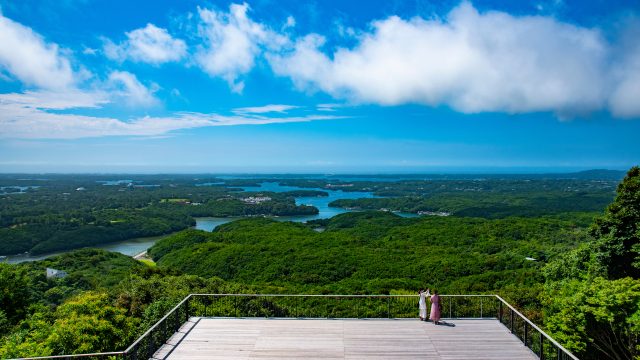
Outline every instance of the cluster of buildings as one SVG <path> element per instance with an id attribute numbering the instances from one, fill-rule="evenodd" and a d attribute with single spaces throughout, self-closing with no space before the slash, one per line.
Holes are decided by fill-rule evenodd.
<path id="1" fill-rule="evenodd" d="M 244 202 L 250 204 L 259 204 L 267 201 L 271 201 L 272 199 L 271 197 L 265 196 L 251 196 L 249 197 L 240 199 Z"/>
<path id="2" fill-rule="evenodd" d="M 431 211 L 417 211 L 418 215 L 422 215 L 437 216 L 450 216 L 451 214 L 450 212 L 438 211 L 437 212 Z"/>
<path id="3" fill-rule="evenodd" d="M 342 188 L 351 187 L 355 186 L 351 183 L 347 184 L 327 184 L 326 183 L 325 188 Z"/>

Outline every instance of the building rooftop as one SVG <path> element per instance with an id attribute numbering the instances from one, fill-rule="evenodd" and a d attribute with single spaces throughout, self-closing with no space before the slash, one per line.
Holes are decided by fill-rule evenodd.
<path id="1" fill-rule="evenodd" d="M 445 320 L 444 326 L 412 319 L 289 319 L 243 318 L 214 318 L 192 317 L 154 355 L 154 359 L 361 359 L 475 359 L 488 359 L 531 360 L 539 358 L 502 324 L 496 319 L 461 319 Z"/>

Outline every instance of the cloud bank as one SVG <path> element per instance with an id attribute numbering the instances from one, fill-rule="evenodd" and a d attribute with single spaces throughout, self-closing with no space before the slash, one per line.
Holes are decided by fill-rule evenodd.
<path id="1" fill-rule="evenodd" d="M 340 38 L 332 42 L 319 33 L 296 34 L 296 20 L 290 15 L 277 26 L 253 20 L 248 4 L 233 4 L 225 11 L 198 7 L 194 27 L 185 27 L 181 35 L 186 41 L 153 24 L 125 33 L 126 39 L 118 44 L 104 38 L 103 54 L 120 66 L 129 61 L 157 66 L 171 62 L 198 69 L 215 78 L 224 79 L 233 92 L 242 93 L 248 73 L 257 67 L 270 74 L 290 79 L 296 89 L 306 92 L 322 92 L 350 104 L 447 106 L 464 113 L 497 112 L 515 113 L 552 112 L 564 119 L 605 110 L 617 118 L 640 118 L 640 25 L 632 23 L 620 38 L 606 39 L 599 29 L 570 24 L 549 16 L 515 16 L 499 11 L 480 12 L 471 3 L 463 2 L 442 18 L 402 18 L 393 16 L 371 22 L 370 27 L 343 34 L 352 46 L 340 47 Z M 101 108 L 110 102 L 141 110 L 162 106 L 162 101 L 157 96 L 160 85 L 124 70 L 108 68 L 95 76 L 72 62 L 74 54 L 45 39 L 31 29 L 0 14 L 0 77 L 18 82 L 25 88 L 22 92 L 0 94 L 0 137 L 52 138 L 72 138 L 117 135 L 153 136 L 195 127 L 336 119 L 340 117 L 321 115 L 288 116 L 297 106 L 277 104 L 232 109 L 230 115 L 189 112 L 174 112 L 165 117 L 136 117 L 127 120 L 79 115 L 82 109 Z M 338 111 L 343 104 L 319 104 L 315 110 L 322 113 Z"/>
<path id="2" fill-rule="evenodd" d="M 602 109 L 607 103 L 611 81 L 608 71 L 609 53 L 608 45 L 598 31 L 563 23 L 549 17 L 535 16 L 516 17 L 500 12 L 479 13 L 470 3 L 463 3 L 450 12 L 445 19 L 426 20 L 421 18 L 406 20 L 394 17 L 372 23 L 371 31 L 363 33 L 354 48 L 340 48 L 330 54 L 323 52 L 324 38 L 317 34 L 310 34 L 297 40 L 294 47 L 287 53 L 270 55 L 269 59 L 276 74 L 289 77 L 298 89 L 316 89 L 353 102 L 392 105 L 412 103 L 434 106 L 446 105 L 465 113 L 489 112 L 493 111 L 515 113 L 549 111 L 561 114 L 580 114 Z M 612 112 L 616 112 L 620 105 L 611 102 Z"/>
<path id="3" fill-rule="evenodd" d="M 28 92 L 24 94 L 0 94 L 0 138 L 47 139 L 73 139 L 91 137 L 116 136 L 157 136 L 180 130 L 204 127 L 246 125 L 257 125 L 339 119 L 344 117 L 327 115 L 279 116 L 268 117 L 262 114 L 248 114 L 226 115 L 211 113 L 179 112 L 160 117 L 146 116 L 134 118 L 126 121 L 108 117 L 85 116 L 69 113 L 51 112 L 51 110 L 75 110 L 83 108 L 99 108 L 108 101 L 99 93 L 88 94 L 78 93 L 76 99 L 70 94 L 60 94 L 56 92 Z"/>
<path id="4" fill-rule="evenodd" d="M 587 28 L 563 22 L 550 16 L 515 16 L 499 11 L 479 12 L 470 2 L 463 2 L 442 18 L 424 19 L 419 17 L 404 19 L 395 16 L 371 22 L 370 28 L 344 35 L 357 40 L 354 46 L 327 49 L 325 36 L 315 33 L 295 37 L 288 29 L 295 26 L 295 19 L 288 17 L 279 32 L 249 17 L 249 7 L 246 3 L 231 5 L 228 12 L 200 9 L 199 35 L 204 39 L 195 57 L 199 67 L 211 76 L 224 78 L 235 92 L 241 92 L 245 85 L 243 77 L 255 67 L 258 59 L 265 58 L 275 75 L 290 78 L 295 88 L 301 91 L 320 91 L 350 103 L 389 106 L 408 104 L 420 104 L 430 106 L 447 106 L 464 113 L 497 112 L 518 113 L 553 112 L 563 119 L 605 110 L 617 117 L 626 118 L 640 117 L 640 102 L 637 95 L 640 82 L 640 46 L 636 40 L 628 40 L 625 46 L 607 41 L 598 28 Z M 626 38 L 637 39 L 640 34 L 637 30 Z"/>

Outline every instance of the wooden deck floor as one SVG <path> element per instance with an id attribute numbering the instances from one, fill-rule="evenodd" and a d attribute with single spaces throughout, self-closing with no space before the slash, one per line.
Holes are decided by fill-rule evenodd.
<path id="1" fill-rule="evenodd" d="M 155 354 L 154 359 L 368 359 L 487 359 L 532 360 L 538 358 L 496 320 L 447 320 L 448 326 L 422 322 L 415 320 L 363 320 L 359 319 L 337 320 L 260 319 L 252 318 L 229 319 L 213 318 L 191 318 L 166 345 Z"/>

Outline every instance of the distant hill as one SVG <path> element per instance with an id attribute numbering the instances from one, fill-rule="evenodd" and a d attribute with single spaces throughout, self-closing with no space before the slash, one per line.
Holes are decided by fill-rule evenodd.
<path id="1" fill-rule="evenodd" d="M 577 179 L 582 179 L 605 180 L 611 180 L 620 181 L 625 177 L 626 171 L 622 170 L 595 169 L 594 169 L 592 170 L 588 170 L 572 173 L 566 174 L 564 175 L 569 175 Z"/>

